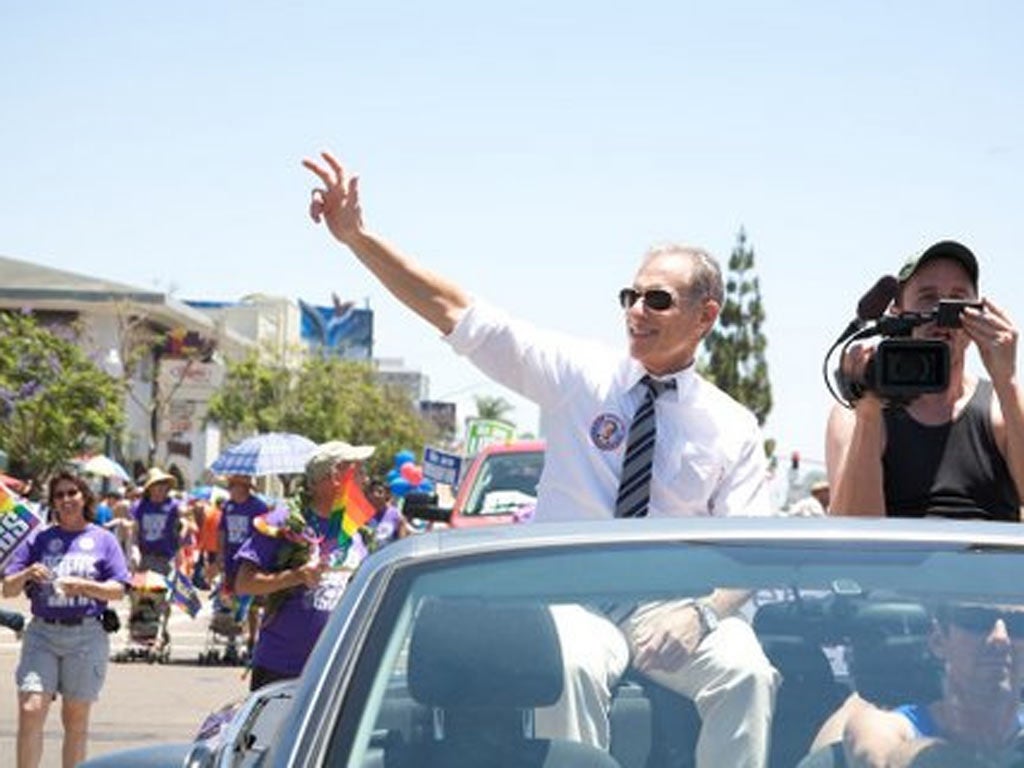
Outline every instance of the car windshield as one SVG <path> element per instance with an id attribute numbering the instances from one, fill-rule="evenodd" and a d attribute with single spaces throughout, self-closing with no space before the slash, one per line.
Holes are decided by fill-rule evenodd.
<path id="1" fill-rule="evenodd" d="M 331 764 L 363 768 L 423 750 L 453 749 L 440 764 L 472 765 L 482 757 L 457 753 L 459 748 L 485 750 L 488 738 L 520 745 L 570 742 L 581 737 L 567 733 L 550 712 L 562 694 L 563 666 L 585 661 L 572 655 L 571 632 L 619 612 L 654 606 L 683 606 L 715 590 L 734 590 L 748 597 L 738 612 L 738 619 L 750 623 L 766 656 L 779 673 L 769 766 L 792 768 L 805 756 L 825 721 L 853 691 L 883 707 L 932 701 L 942 688 L 942 666 L 929 646 L 937 615 L 947 606 L 1002 607 L 1022 604 L 1019 585 L 1024 582 L 1024 551 L 1016 548 L 872 541 L 687 543 L 668 541 L 655 543 L 537 548 L 523 552 L 473 556 L 418 566 L 397 579 L 393 603 L 378 610 L 378 620 L 357 663 L 353 690 L 364 704 L 360 717 L 343 719 L 333 732 Z M 613 685 L 609 710 L 610 755 L 619 766 L 691 765 L 670 756 L 694 755 L 700 718 L 692 702 L 630 667 Z"/>
<path id="2" fill-rule="evenodd" d="M 544 464 L 544 455 L 542 451 L 518 451 L 491 454 L 482 461 L 476 479 L 468 497 L 464 515 L 498 515 L 514 513 L 524 506 L 536 503 L 537 487 Z"/>

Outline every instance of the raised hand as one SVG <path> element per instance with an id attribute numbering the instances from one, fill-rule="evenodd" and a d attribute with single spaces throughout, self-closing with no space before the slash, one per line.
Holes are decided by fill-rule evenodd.
<path id="1" fill-rule="evenodd" d="M 349 245 L 363 230 L 362 213 L 359 201 L 358 176 L 348 176 L 340 163 L 328 151 L 321 153 L 323 163 L 308 159 L 302 161 L 303 165 L 318 177 L 323 186 L 314 188 L 309 210 L 311 218 L 317 223 L 324 222 L 332 234 L 343 244 Z"/>

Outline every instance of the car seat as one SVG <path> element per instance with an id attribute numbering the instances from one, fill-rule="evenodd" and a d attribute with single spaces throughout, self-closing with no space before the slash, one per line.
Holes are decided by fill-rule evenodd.
<path id="1" fill-rule="evenodd" d="M 882 707 L 893 707 L 910 702 L 927 702 L 941 697 L 941 665 L 929 650 L 928 639 L 931 627 L 931 618 L 926 608 L 918 602 L 894 600 L 861 604 L 851 618 L 851 670 L 857 691 L 864 698 Z"/>
<path id="2" fill-rule="evenodd" d="M 385 766 L 517 767 L 618 768 L 618 763 L 604 751 L 590 745 L 564 740 L 536 738 L 532 731 L 533 709 L 554 704 L 561 696 L 564 683 L 562 652 L 549 607 L 536 604 L 489 604 L 477 599 L 429 599 L 425 600 L 417 613 L 410 642 L 407 678 L 412 699 L 433 709 L 434 733 L 422 743 L 412 741 L 389 745 L 385 755 Z"/>

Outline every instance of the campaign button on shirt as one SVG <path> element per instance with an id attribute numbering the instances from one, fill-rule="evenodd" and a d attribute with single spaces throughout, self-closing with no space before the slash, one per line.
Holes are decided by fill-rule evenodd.
<path id="1" fill-rule="evenodd" d="M 590 427 L 590 438 L 595 446 L 604 451 L 614 451 L 622 444 L 627 432 L 626 422 L 620 415 L 612 413 L 602 413 L 595 418 Z"/>

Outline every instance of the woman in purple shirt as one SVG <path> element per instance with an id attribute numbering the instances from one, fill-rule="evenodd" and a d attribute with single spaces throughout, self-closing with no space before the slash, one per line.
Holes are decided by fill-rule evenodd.
<path id="1" fill-rule="evenodd" d="M 62 698 L 61 718 L 64 727 L 63 766 L 73 766 L 85 759 L 90 707 L 98 697 L 105 678 L 109 653 L 109 639 L 100 619 L 108 602 L 122 599 L 130 578 L 122 549 L 110 532 L 92 522 L 95 499 L 86 481 L 72 473 L 62 472 L 49 482 L 49 505 L 55 516 L 55 523 L 36 529 L 18 548 L 4 569 L 3 594 L 9 597 L 24 592 L 30 599 L 33 618 L 25 632 L 16 676 L 19 712 L 17 740 L 17 766 L 39 766 L 43 750 L 43 729 L 51 702 L 59 692 Z"/>

